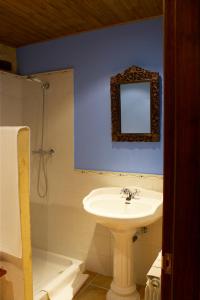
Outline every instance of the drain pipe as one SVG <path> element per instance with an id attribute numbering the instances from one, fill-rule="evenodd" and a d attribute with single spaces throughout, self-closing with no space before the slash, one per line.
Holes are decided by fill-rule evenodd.
<path id="1" fill-rule="evenodd" d="M 148 228 L 146 227 L 140 227 L 142 228 L 138 229 L 132 239 L 133 243 L 137 241 L 139 237 L 140 236 L 147 233 L 148 232 Z"/>

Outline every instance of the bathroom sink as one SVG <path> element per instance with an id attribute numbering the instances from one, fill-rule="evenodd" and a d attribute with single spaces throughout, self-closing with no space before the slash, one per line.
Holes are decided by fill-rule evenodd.
<path id="1" fill-rule="evenodd" d="M 162 216 L 162 207 L 163 197 L 162 193 L 131 186 L 127 188 L 131 191 L 139 191 L 138 195 L 137 195 L 126 204 L 126 199 L 125 195 L 122 195 L 121 192 L 122 188 L 104 188 L 96 189 L 91 192 L 84 198 L 83 202 L 84 208 L 87 212 L 92 214 L 96 216 L 96 221 L 112 229 L 132 229 L 140 227 L 146 226 L 154 222 Z"/>
<path id="2" fill-rule="evenodd" d="M 113 265 L 113 279 L 110 290 L 108 292 L 106 298 L 108 300 L 139 300 L 140 296 L 137 291 L 134 279 L 134 263 L 133 244 L 132 240 L 137 228 L 149 225 L 159 219 L 162 215 L 162 209 L 163 197 L 161 193 L 132 186 L 123 189 L 114 187 L 96 189 L 90 192 L 83 200 L 84 209 L 89 213 L 95 216 L 97 224 L 98 222 L 109 228 L 114 238 Z"/>

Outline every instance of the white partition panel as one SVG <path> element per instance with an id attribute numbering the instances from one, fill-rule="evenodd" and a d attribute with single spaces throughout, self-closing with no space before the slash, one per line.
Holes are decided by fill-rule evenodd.
<path id="1" fill-rule="evenodd" d="M 20 127 L 0 127 L 0 251 L 14 256 L 20 258 L 22 257 L 21 225 L 20 220 L 20 210 L 19 195 L 18 172 L 18 159 L 17 138 Z"/>

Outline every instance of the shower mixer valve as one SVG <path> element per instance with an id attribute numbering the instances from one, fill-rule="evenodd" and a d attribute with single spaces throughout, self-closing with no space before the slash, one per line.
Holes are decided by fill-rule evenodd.
<path id="1" fill-rule="evenodd" d="M 33 150 L 32 152 L 33 154 L 48 155 L 53 155 L 55 152 L 55 150 L 53 149 L 46 150 L 40 149 L 36 150 Z"/>

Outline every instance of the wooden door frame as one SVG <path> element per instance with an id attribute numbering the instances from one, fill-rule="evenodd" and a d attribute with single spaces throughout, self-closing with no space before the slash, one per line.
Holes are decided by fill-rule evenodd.
<path id="1" fill-rule="evenodd" d="M 200 0 L 165 0 L 164 9 L 165 52 L 164 91 L 164 120 L 164 192 L 163 227 L 163 254 L 168 253 L 172 253 L 172 268 L 171 275 L 162 270 L 162 300 L 195 300 L 200 299 Z"/>

